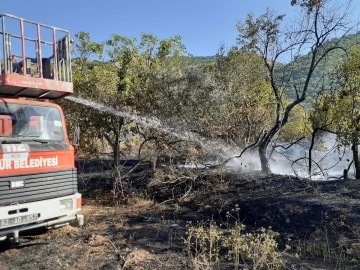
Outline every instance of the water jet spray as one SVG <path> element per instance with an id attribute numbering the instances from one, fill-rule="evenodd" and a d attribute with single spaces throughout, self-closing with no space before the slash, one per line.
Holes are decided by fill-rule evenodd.
<path id="1" fill-rule="evenodd" d="M 115 109 L 111 107 L 98 102 L 93 101 L 78 97 L 72 96 L 67 96 L 65 98 L 76 103 L 84 105 L 95 109 L 99 111 L 126 118 L 136 123 L 144 126 L 150 128 L 155 129 L 160 132 L 171 135 L 179 139 L 191 142 L 202 148 L 207 150 L 211 152 L 216 151 L 228 152 L 230 149 L 234 150 L 233 146 L 226 145 L 222 142 L 210 140 L 206 138 L 202 137 L 195 133 L 189 131 L 183 128 L 173 128 L 165 125 L 158 119 L 154 117 L 146 117 L 133 114 L 123 111 Z"/>

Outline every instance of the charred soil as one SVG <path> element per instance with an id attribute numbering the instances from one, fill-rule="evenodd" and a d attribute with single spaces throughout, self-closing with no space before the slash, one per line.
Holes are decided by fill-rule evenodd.
<path id="1" fill-rule="evenodd" d="M 124 168 L 122 184 L 125 194 L 114 197 L 110 190 L 112 175 L 111 170 L 88 162 L 87 166 L 81 165 L 79 185 L 84 197 L 85 224 L 83 228 L 69 226 L 49 231 L 41 230 L 28 232 L 22 236 L 20 244 L 16 246 L 6 242 L 0 243 L 0 269 L 193 269 L 194 265 L 186 252 L 184 241 L 189 224 L 196 226 L 201 222 L 214 222 L 225 227 L 240 221 L 245 227 L 245 232 L 259 232 L 261 228 L 268 228 L 280 234 L 277 238 L 278 248 L 286 263 L 286 269 L 360 269 L 360 193 L 358 180 L 347 180 L 316 182 L 291 176 L 233 172 L 210 169 L 176 169 L 169 167 L 160 167 L 155 170 L 147 164 L 139 166 L 135 169 L 132 164 Z M 224 263 L 220 265 L 220 269 L 234 269 L 233 265 L 224 259 Z M 245 262 L 238 269 L 246 269 Z"/>

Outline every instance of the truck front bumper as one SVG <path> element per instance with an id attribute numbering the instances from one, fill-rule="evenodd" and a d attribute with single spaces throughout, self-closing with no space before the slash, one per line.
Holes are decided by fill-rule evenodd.
<path id="1" fill-rule="evenodd" d="M 80 213 L 81 209 L 81 193 L 75 193 L 77 194 L 57 198 L 33 202 L 0 207 L 0 240 L 3 240 L 12 235 L 17 242 L 19 237 L 19 232 L 33 229 L 41 227 L 52 228 L 68 224 L 73 221 L 77 221 L 78 225 L 82 226 L 84 222 L 84 216 Z"/>

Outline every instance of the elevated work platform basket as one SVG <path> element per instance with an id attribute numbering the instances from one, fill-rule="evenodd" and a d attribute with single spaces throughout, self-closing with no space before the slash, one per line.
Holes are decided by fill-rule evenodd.
<path id="1" fill-rule="evenodd" d="M 15 97 L 23 97 L 43 99 L 57 99 L 69 95 L 73 93 L 72 73 L 71 66 L 70 35 L 68 31 L 54 27 L 34 22 L 8 14 L 0 14 L 0 68 L 1 72 L 0 79 L 0 96 Z M 56 39 L 58 34 L 61 39 Z"/>

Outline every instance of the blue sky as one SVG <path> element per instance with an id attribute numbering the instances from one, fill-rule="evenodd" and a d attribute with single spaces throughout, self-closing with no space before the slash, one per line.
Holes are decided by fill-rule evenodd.
<path id="1" fill-rule="evenodd" d="M 281 13 L 285 13 L 289 19 L 294 16 L 294 9 L 290 4 L 291 0 L 226 0 L 222 1 L 208 0 L 180 0 L 176 1 L 164 0 L 122 0 L 104 0 L 100 1 L 90 0 L 64 0 L 60 1 L 38 0 L 1 0 L 0 13 L 8 13 L 31 20 L 69 30 L 73 36 L 78 31 L 89 32 L 94 40 L 101 41 L 108 39 L 112 33 L 130 37 L 138 37 L 141 32 L 153 34 L 161 38 L 165 38 L 175 35 L 180 35 L 189 53 L 196 55 L 214 55 L 222 41 L 228 46 L 234 45 L 237 34 L 235 26 L 238 21 L 245 18 L 248 12 L 259 14 L 263 13 L 267 7 L 271 7 Z"/>

